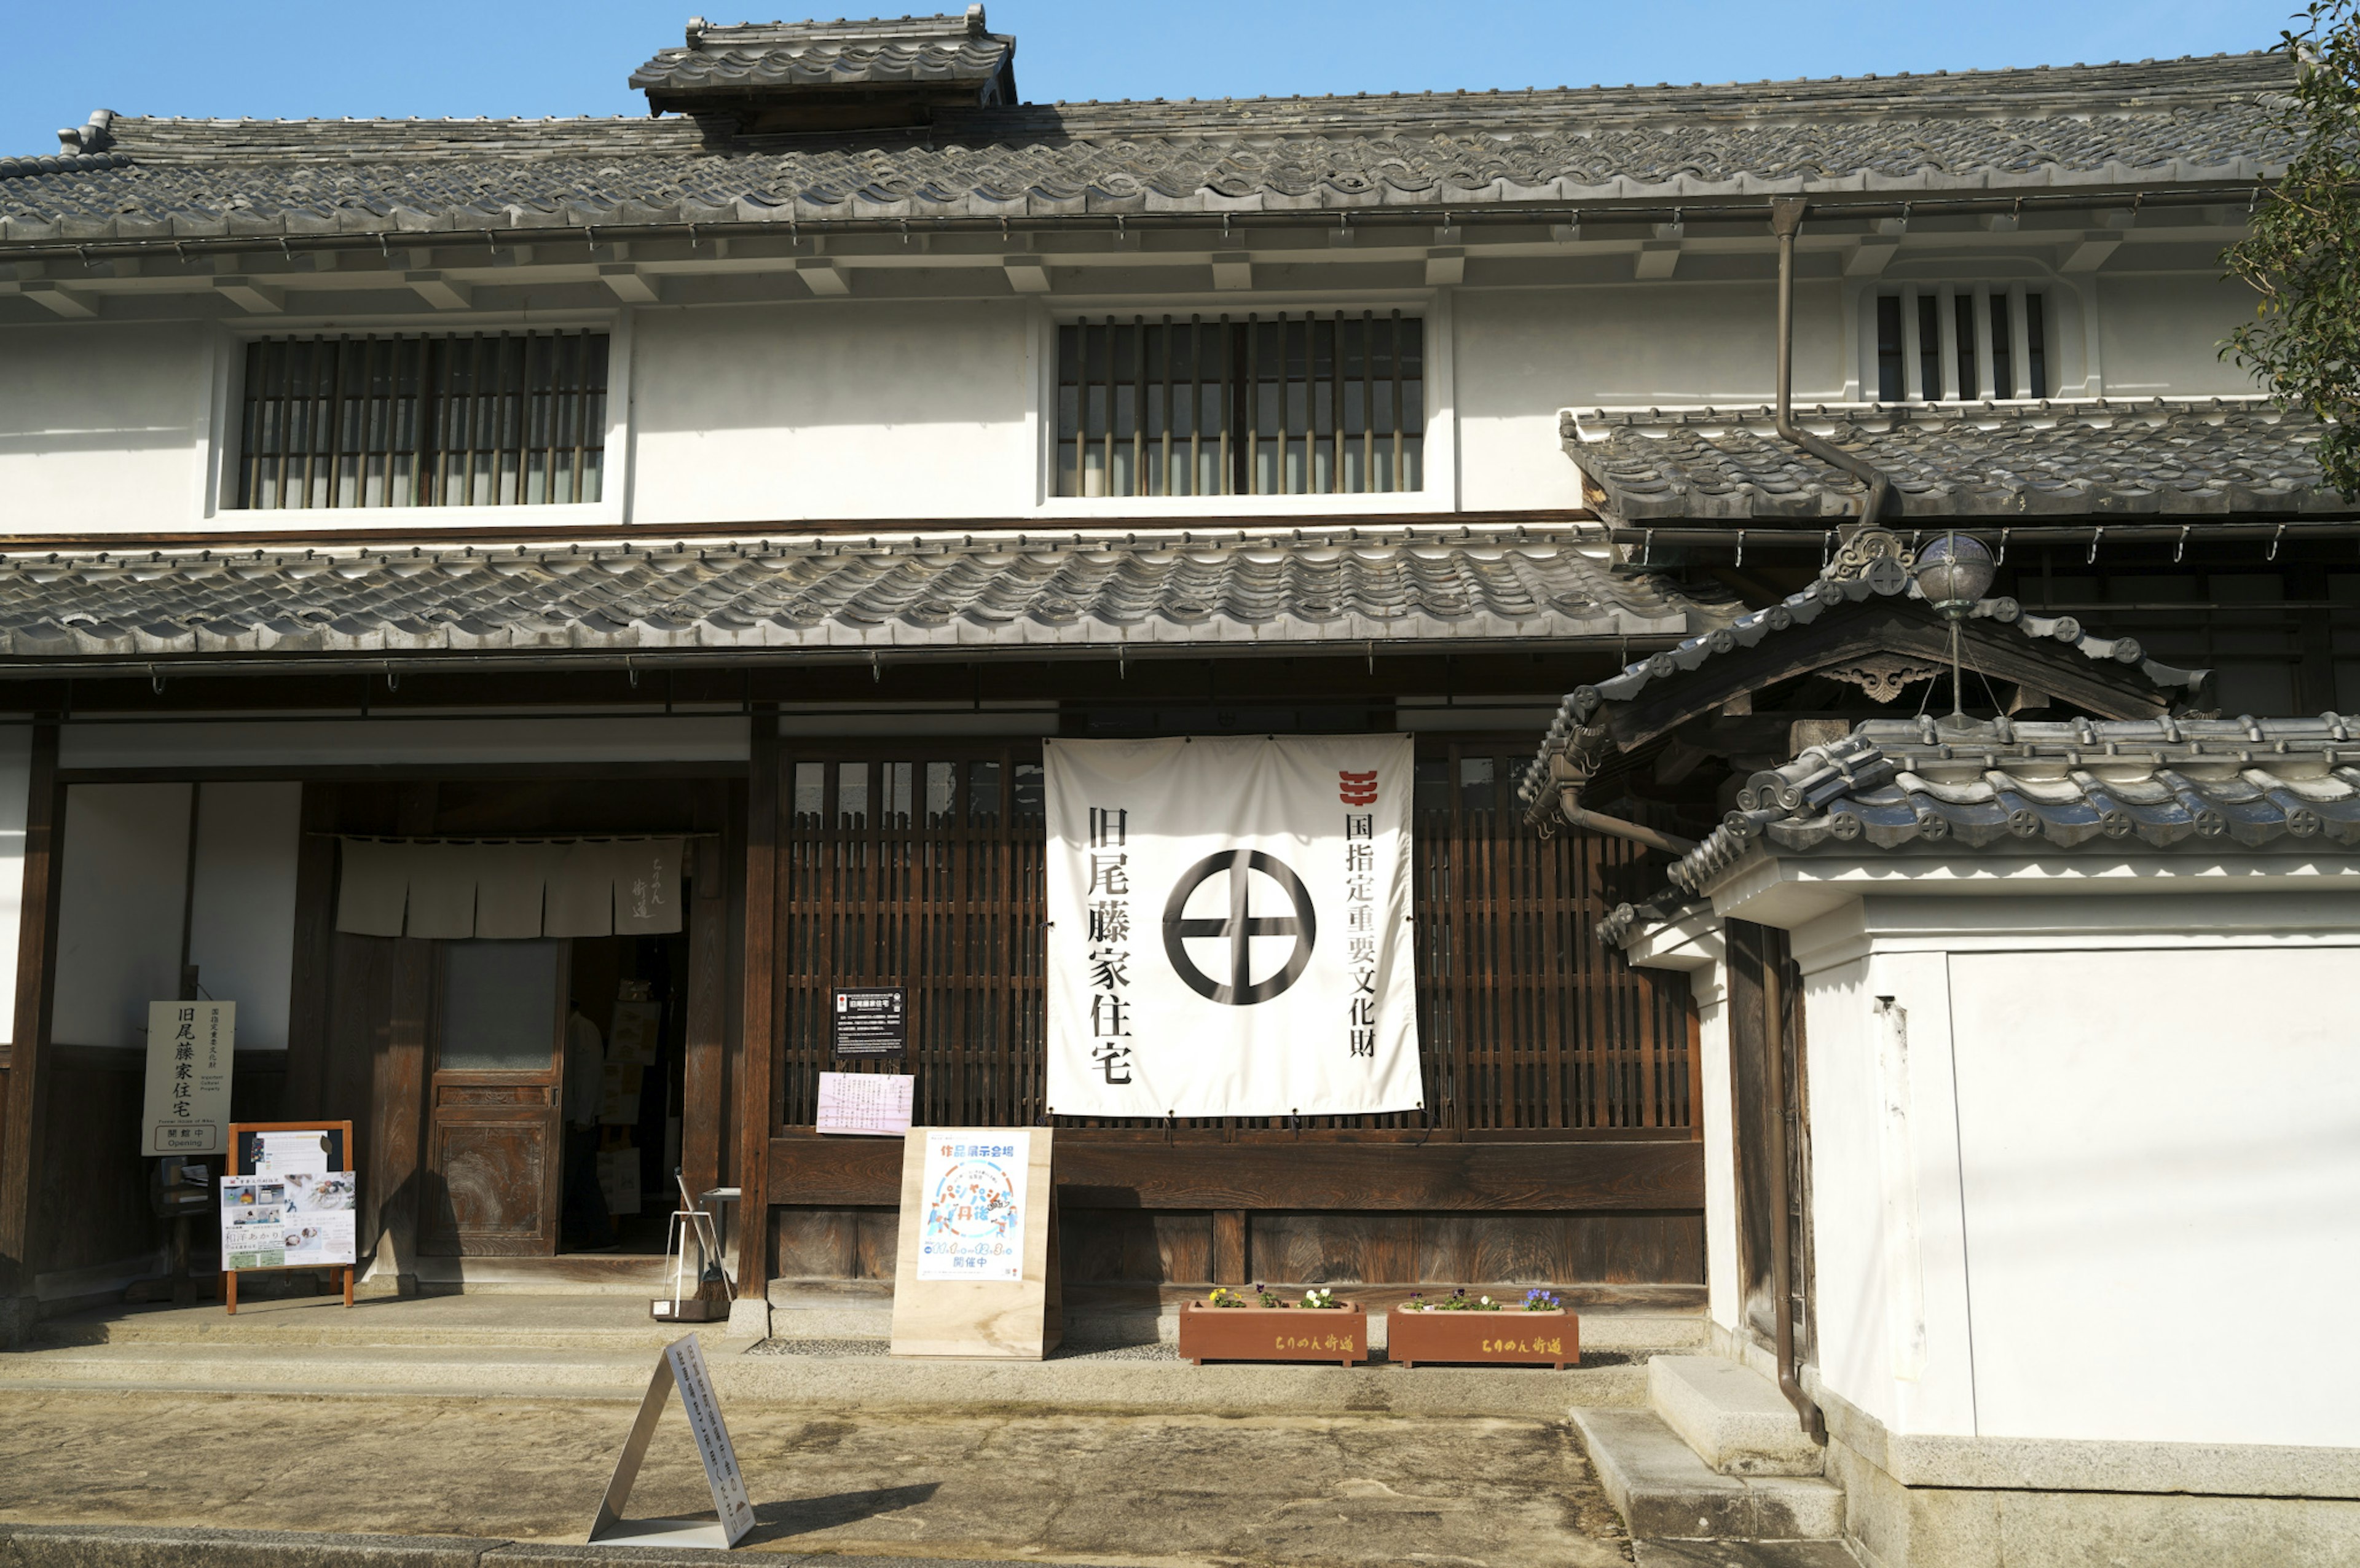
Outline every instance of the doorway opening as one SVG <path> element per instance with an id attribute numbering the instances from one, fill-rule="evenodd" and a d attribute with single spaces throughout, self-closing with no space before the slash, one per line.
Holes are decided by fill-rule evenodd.
<path id="1" fill-rule="evenodd" d="M 689 940 L 685 931 L 670 935 L 439 942 L 428 1146 L 429 1203 L 421 1226 L 423 1251 L 436 1257 L 525 1257 L 568 1253 L 662 1254 L 675 1197 L 670 1175 L 680 1162 Z"/>
<path id="2" fill-rule="evenodd" d="M 679 1205 L 672 1177 L 681 1160 L 688 938 L 684 931 L 669 935 L 582 938 L 571 941 L 564 1080 L 567 1130 L 560 1250 L 657 1254 L 664 1252 L 669 1214 Z"/>

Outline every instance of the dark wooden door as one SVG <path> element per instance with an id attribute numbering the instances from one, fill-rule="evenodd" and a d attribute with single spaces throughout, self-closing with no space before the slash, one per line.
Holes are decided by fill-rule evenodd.
<path id="1" fill-rule="evenodd" d="M 421 1250 L 434 1256 L 551 1256 L 557 1248 L 563 1178 L 562 1107 L 569 943 L 546 941 L 440 942 L 436 968 L 433 1051 L 426 1141 L 426 1205 L 421 1226 Z"/>

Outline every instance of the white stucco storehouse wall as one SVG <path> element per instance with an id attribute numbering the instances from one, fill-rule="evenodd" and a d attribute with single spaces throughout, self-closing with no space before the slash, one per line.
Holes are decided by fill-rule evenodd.
<path id="1" fill-rule="evenodd" d="M 865 518 L 1075 520 L 1093 508 L 1044 498 L 1043 415 L 1054 323 L 1066 315 L 1326 309 L 1360 295 L 1142 294 L 1070 301 L 1060 297 L 850 298 L 353 317 L 305 313 L 0 323 L 0 535 L 239 532 L 257 529 L 712 524 Z M 581 506 L 252 512 L 221 505 L 222 474 L 234 472 L 244 345 L 256 334 L 510 331 L 528 325 L 606 329 L 614 335 L 606 500 Z M 1568 407 L 1763 404 L 1773 395 L 1775 293 L 1754 259 L 1707 256 L 1660 281 L 1478 284 L 1387 294 L 1386 301 L 1428 314 L 1432 453 L 1427 491 L 1415 498 L 1341 498 L 1341 509 L 1560 509 L 1580 505 L 1579 477 L 1558 446 L 1557 410 Z M 2054 389 L 2060 395 L 2202 396 L 2252 388 L 2215 351 L 2247 307 L 2207 268 L 2056 279 Z M 1807 276 L 1798 283 L 1796 396 L 1805 404 L 1856 397 L 1875 375 L 1872 294 L 1910 273 L 1951 279 L 1985 260 L 1927 257 L 1879 280 Z M 1340 509 L 1337 497 L 1176 503 L 1178 513 Z M 1125 502 L 1125 514 L 1175 506 Z"/>
<path id="2" fill-rule="evenodd" d="M 632 519 L 648 524 L 819 518 L 1016 517 L 1032 509 L 1037 478 L 1028 419 L 1035 354 L 1034 313 L 1025 301 L 1003 299 L 914 303 L 825 302 L 727 309 L 652 310 L 638 312 L 633 417 Z"/>
<path id="3" fill-rule="evenodd" d="M 2286 1345 L 2335 1344 L 2360 1293 L 2360 1057 L 2353 1043 L 2351 998 L 2360 992 L 2360 890 L 2276 890 L 2244 893 L 2190 860 L 2158 856 L 2142 870 L 2144 896 L 1959 887 L 1950 896 L 1865 894 L 1791 927 L 1807 1006 L 1819 1383 L 1896 1433 L 2116 1443 L 2360 1446 L 2360 1364 L 2322 1356 L 2297 1377 L 2259 1376 L 2243 1357 L 2202 1354 L 2203 1324 L 2234 1325 L 2241 1342 Z M 1768 898 L 1730 900 L 1726 913 L 1778 915 Z M 2323 862 L 2313 883 L 2354 877 Z"/>

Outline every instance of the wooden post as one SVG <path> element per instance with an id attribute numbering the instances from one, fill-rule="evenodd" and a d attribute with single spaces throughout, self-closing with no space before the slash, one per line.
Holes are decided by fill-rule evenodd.
<path id="1" fill-rule="evenodd" d="M 58 780 L 59 726 L 53 720 L 37 723 L 32 730 L 23 864 L 23 886 L 12 1047 L 7 1061 L 5 1104 L 0 1104 L 0 1344 L 15 1349 L 29 1339 L 38 1314 L 33 1253 L 37 1235 L 31 1201 L 40 1153 L 40 1112 L 53 1007 L 66 793 Z"/>
<path id="2" fill-rule="evenodd" d="M 1238 1287 L 1247 1283 L 1247 1211 L 1240 1209 L 1218 1209 L 1212 1212 L 1212 1265 L 1213 1283 Z"/>
<path id="3" fill-rule="evenodd" d="M 302 785 L 289 1023 L 289 1056 L 283 1116 L 322 1116 L 328 1111 L 326 1062 L 329 1045 L 336 842 L 327 835 L 335 829 L 336 785 L 309 782 Z"/>
<path id="4" fill-rule="evenodd" d="M 768 1201 L 769 1144 L 773 1132 L 773 1066 L 778 1046 L 775 971 L 779 884 L 777 861 L 781 797 L 781 763 L 776 704 L 755 703 L 750 717 L 746 835 L 744 998 L 738 1074 L 738 1116 L 740 1139 L 738 1289 L 740 1300 L 766 1301 L 770 1255 Z"/>
<path id="5" fill-rule="evenodd" d="M 394 941 L 388 1022 L 384 1045 L 375 1066 L 372 1109 L 377 1133 L 373 1160 L 378 1217 L 378 1274 L 391 1274 L 397 1290 L 405 1296 L 416 1292 L 417 1230 L 427 1091 L 426 1041 L 432 989 L 433 946 L 429 941 L 403 937 Z M 403 836 L 422 836 L 433 833 L 438 787 L 430 781 L 402 787 L 396 830 Z"/>
<path id="6" fill-rule="evenodd" d="M 684 1025 L 681 1155 L 683 1180 L 693 1196 L 719 1184 L 724 1122 L 728 914 L 725 833 L 728 818 L 726 783 L 715 779 L 697 785 L 694 821 L 698 831 L 717 835 L 692 841 L 694 866 L 689 931 L 689 975 Z"/>

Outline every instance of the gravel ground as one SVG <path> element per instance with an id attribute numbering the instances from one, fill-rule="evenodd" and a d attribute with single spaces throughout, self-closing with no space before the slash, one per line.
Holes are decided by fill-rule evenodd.
<path id="1" fill-rule="evenodd" d="M 1137 1568 L 1611 1568 L 1632 1563 L 1632 1549 L 1567 1422 L 1535 1419 L 1261 1415 L 815 1411 L 742 1402 L 725 1412 L 759 1522 L 747 1550 L 1119 1564 Z M 559 1400 L 0 1390 L 0 1520 L 582 1540 L 632 1413 Z M 678 1408 L 663 1416 L 626 1513 L 631 1519 L 704 1513 L 711 1504 Z"/>

